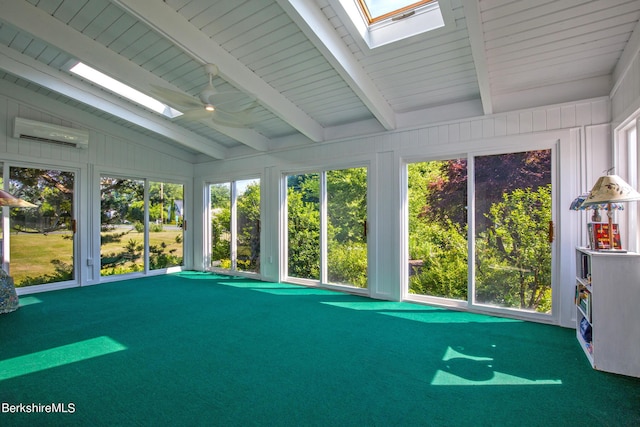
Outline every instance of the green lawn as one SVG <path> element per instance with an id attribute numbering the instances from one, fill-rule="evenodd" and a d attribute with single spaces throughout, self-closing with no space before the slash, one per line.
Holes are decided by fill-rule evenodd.
<path id="1" fill-rule="evenodd" d="M 33 278 L 54 273 L 54 265 L 50 262 L 56 259 L 71 265 L 73 261 L 73 244 L 71 238 L 72 232 L 59 232 L 47 234 L 16 233 L 12 232 L 10 238 L 10 273 L 17 287 L 28 276 Z M 183 253 L 183 244 L 176 242 L 176 235 L 182 234 L 182 230 L 170 230 L 150 233 L 150 245 L 158 245 L 164 241 L 167 245 L 166 253 L 175 248 L 175 255 L 181 257 Z M 122 252 L 128 241 L 132 239 L 143 245 L 144 235 L 134 230 L 122 237 L 121 242 L 112 242 L 101 247 L 101 254 L 116 252 Z"/>
<path id="2" fill-rule="evenodd" d="M 73 263 L 73 255 L 72 251 L 73 243 L 71 239 L 72 232 L 59 232 L 46 234 L 14 233 L 12 232 L 10 236 L 10 273 L 13 278 L 16 285 L 19 285 L 27 276 L 36 277 L 46 274 L 50 274 L 54 271 L 54 267 L 50 261 L 56 259 L 69 264 Z"/>

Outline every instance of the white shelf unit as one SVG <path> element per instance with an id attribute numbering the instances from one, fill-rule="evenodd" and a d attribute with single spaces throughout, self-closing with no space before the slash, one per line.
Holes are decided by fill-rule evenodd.
<path id="1" fill-rule="evenodd" d="M 640 377 L 640 253 L 614 253 L 578 248 L 576 252 L 577 263 L 576 286 L 576 336 L 583 350 L 594 369 L 631 376 Z M 591 342 L 585 339 L 581 330 L 581 322 L 586 318 L 591 329 Z M 579 294 L 578 289 L 583 289 L 582 299 Z"/>

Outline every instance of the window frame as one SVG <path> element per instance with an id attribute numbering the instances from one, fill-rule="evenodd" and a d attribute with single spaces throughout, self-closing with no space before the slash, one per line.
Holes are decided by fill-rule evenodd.
<path id="1" fill-rule="evenodd" d="M 370 26 L 371 25 L 389 19 L 399 18 L 403 15 L 413 12 L 431 3 L 437 2 L 439 0 L 425 0 L 411 1 L 406 5 L 388 12 L 373 17 L 367 4 L 367 0 L 357 0 L 357 3 L 364 17 Z"/>
<path id="2" fill-rule="evenodd" d="M 367 286 L 363 288 L 328 282 L 328 249 L 327 228 L 328 221 L 327 216 L 327 197 L 326 172 L 362 168 L 366 169 L 366 186 L 367 190 L 366 201 L 366 211 L 367 223 L 371 225 L 371 165 L 367 162 L 358 162 L 348 164 L 336 164 L 329 166 L 303 169 L 303 170 L 282 171 L 280 189 L 281 193 L 280 226 L 280 267 L 279 276 L 281 281 L 300 285 L 345 291 L 356 294 L 368 295 L 371 291 L 371 274 L 372 238 L 367 237 L 366 245 L 367 249 Z M 288 245 L 288 188 L 287 177 L 295 175 L 308 175 L 311 174 L 319 174 L 320 193 L 319 198 L 320 231 L 319 242 L 319 280 L 290 276 L 288 270 Z M 370 237 L 370 226 L 367 224 L 367 233 Z"/>
<path id="3" fill-rule="evenodd" d="M 373 49 L 395 43 L 400 43 L 412 37 L 422 35 L 426 33 L 435 37 L 455 27 L 455 16 L 453 10 L 452 0 L 436 0 L 423 4 L 416 8 L 406 10 L 412 10 L 416 12 L 404 18 L 395 20 L 390 17 L 371 23 L 369 21 L 357 0 L 328 0 L 333 9 L 360 49 L 365 53 Z"/>
<path id="4" fill-rule="evenodd" d="M 612 152 L 613 156 L 614 173 L 620 176 L 636 190 L 640 190 L 640 109 L 630 116 L 614 129 L 613 136 Z M 625 203 L 624 210 L 616 212 L 617 222 L 621 225 L 623 246 L 633 252 L 640 252 L 640 230 L 630 227 L 629 224 L 637 224 L 640 216 L 640 202 L 630 202 Z"/>
<path id="5" fill-rule="evenodd" d="M 26 295 L 40 292 L 64 289 L 79 286 L 83 265 L 79 262 L 81 255 L 82 235 L 86 232 L 82 228 L 80 205 L 81 191 L 81 178 L 84 174 L 83 168 L 64 166 L 57 162 L 36 163 L 5 159 L 0 161 L 2 184 L 1 189 L 9 192 L 10 168 L 57 170 L 74 174 L 74 182 L 72 218 L 76 223 L 77 227 L 73 235 L 72 251 L 73 261 L 73 274 L 70 280 L 20 287 L 16 288 L 18 295 Z M 10 273 L 10 259 L 11 255 L 10 242 L 10 207 L 0 209 L 3 230 L 8 235 L 0 241 L 0 256 L 1 268 Z"/>
<path id="6" fill-rule="evenodd" d="M 502 307 L 475 302 L 475 270 L 476 266 L 475 245 L 475 182 L 474 178 L 475 158 L 478 157 L 549 149 L 551 153 L 552 210 L 551 215 L 552 221 L 557 224 L 560 207 L 558 201 L 560 186 L 558 171 L 559 163 L 559 139 L 553 138 L 542 138 L 529 144 L 517 143 L 499 148 L 492 148 L 484 150 L 461 152 L 430 156 L 418 155 L 403 156 L 401 160 L 402 182 L 402 254 L 401 299 L 405 301 L 412 301 L 446 307 L 507 317 L 517 319 L 529 320 L 547 323 L 556 323 L 560 318 L 562 288 L 557 260 L 559 249 L 559 238 L 555 239 L 551 246 L 551 277 L 552 303 L 551 314 L 532 312 L 506 307 Z M 412 163 L 445 160 L 450 160 L 456 158 L 466 158 L 468 167 L 467 197 L 468 223 L 468 297 L 466 301 L 447 298 L 414 294 L 409 294 L 409 276 L 407 267 L 409 259 L 409 241 L 408 170 L 408 165 Z"/>
<path id="7" fill-rule="evenodd" d="M 261 277 L 263 273 L 264 263 L 260 262 L 259 271 L 242 270 L 237 268 L 237 239 L 238 233 L 237 202 L 238 196 L 237 183 L 244 181 L 258 181 L 260 184 L 260 225 L 264 220 L 264 188 L 262 175 L 252 175 L 247 177 L 239 177 L 232 179 L 219 180 L 206 182 L 204 226 L 207 231 L 204 238 L 205 270 L 227 274 L 251 277 L 255 278 L 257 276 Z M 213 218 L 211 212 L 211 186 L 229 184 L 230 199 L 229 203 L 230 217 L 230 240 L 229 245 L 231 268 L 227 268 L 212 266 L 212 249 L 211 222 Z M 263 243 L 264 245 L 263 227 L 259 226 L 260 244 L 260 254 L 264 254 Z"/>

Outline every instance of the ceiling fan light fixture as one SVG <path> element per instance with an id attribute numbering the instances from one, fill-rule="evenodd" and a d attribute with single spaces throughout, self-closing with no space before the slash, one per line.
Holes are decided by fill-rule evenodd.
<path id="1" fill-rule="evenodd" d="M 206 104 L 205 105 L 205 110 L 209 112 L 211 112 L 215 111 L 215 107 L 212 104 L 208 103 Z"/>

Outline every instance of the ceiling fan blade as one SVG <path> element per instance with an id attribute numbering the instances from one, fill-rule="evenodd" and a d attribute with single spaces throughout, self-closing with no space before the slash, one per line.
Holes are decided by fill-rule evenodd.
<path id="1" fill-rule="evenodd" d="M 211 120 L 215 123 L 226 126 L 240 128 L 250 127 L 253 123 L 253 119 L 251 113 L 254 107 L 251 107 L 239 112 L 228 112 L 221 109 L 217 109 L 213 112 L 211 116 Z"/>
<path id="2" fill-rule="evenodd" d="M 189 110 L 183 113 L 183 115 L 179 117 L 182 118 L 186 120 L 197 120 L 208 119 L 213 113 L 205 110 L 202 106 L 200 108 Z"/>
<path id="3" fill-rule="evenodd" d="M 254 101 L 255 99 L 241 92 L 218 92 L 208 96 L 208 101 L 217 108 L 223 109 L 228 112 L 240 112 L 250 106 Z"/>
<path id="4" fill-rule="evenodd" d="M 159 97 L 170 103 L 179 105 L 185 107 L 189 109 L 196 109 L 202 107 L 202 103 L 198 100 L 188 95 L 172 90 L 161 87 L 162 86 L 151 85 L 153 92 Z"/>
<path id="5" fill-rule="evenodd" d="M 185 112 L 179 117 L 175 119 L 180 120 L 189 120 L 193 121 L 202 120 L 210 120 L 217 124 L 224 126 L 238 128 L 244 128 L 249 127 L 252 121 L 251 116 L 248 111 L 242 111 L 237 113 L 227 112 L 217 108 L 214 112 L 207 111 L 203 108 L 199 108 L 197 109 L 193 109 Z"/>
<path id="6" fill-rule="evenodd" d="M 250 123 L 247 123 L 239 122 L 235 120 L 223 120 L 217 117 L 215 116 L 217 115 L 212 115 L 211 120 L 214 123 L 222 126 L 234 128 L 245 128 L 250 127 Z"/>

